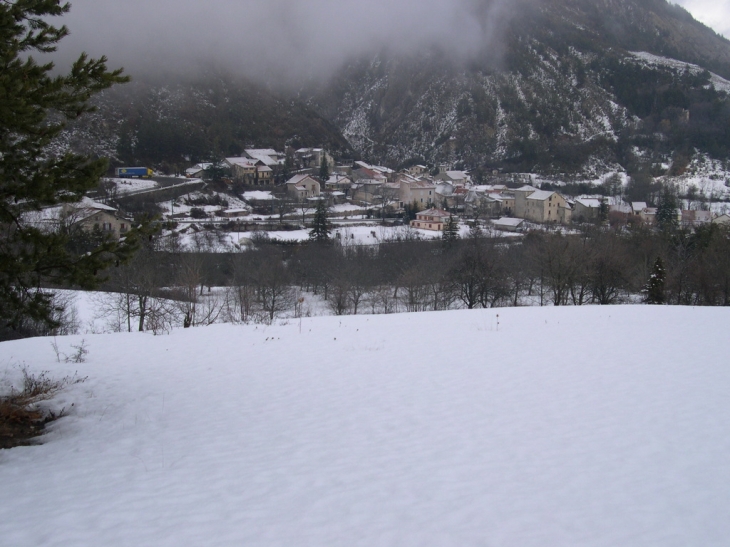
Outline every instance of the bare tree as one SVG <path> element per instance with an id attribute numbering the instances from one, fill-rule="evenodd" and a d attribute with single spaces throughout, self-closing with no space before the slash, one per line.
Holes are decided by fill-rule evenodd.
<path id="1" fill-rule="evenodd" d="M 594 238 L 595 251 L 592 256 L 589 267 L 592 297 L 593 301 L 603 305 L 612 304 L 618 300 L 621 290 L 627 284 L 626 266 L 628 258 L 623 240 L 614 231 L 598 231 Z"/>
<path id="2" fill-rule="evenodd" d="M 277 315 L 293 307 L 293 291 L 291 285 L 292 279 L 280 253 L 272 249 L 259 251 L 253 272 L 253 280 L 255 284 L 258 300 L 267 322 L 272 323 Z"/>
<path id="3" fill-rule="evenodd" d="M 248 322 L 255 310 L 256 300 L 256 286 L 251 255 L 255 252 L 251 251 L 233 255 L 231 263 L 231 285 L 227 300 L 228 306 L 228 316 L 232 321 Z"/>

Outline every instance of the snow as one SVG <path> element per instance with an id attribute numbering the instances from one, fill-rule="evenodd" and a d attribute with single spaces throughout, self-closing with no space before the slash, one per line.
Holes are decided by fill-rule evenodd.
<path id="1" fill-rule="evenodd" d="M 145 190 L 149 190 L 158 187 L 158 183 L 154 180 L 139 178 L 108 178 L 103 181 L 112 183 L 116 185 L 116 190 L 118 194 L 122 194 L 133 193 Z"/>
<path id="2" fill-rule="evenodd" d="M 705 69 L 697 65 L 666 57 L 654 55 L 647 52 L 630 52 L 632 56 L 650 66 L 662 66 L 670 68 L 678 72 L 688 70 L 694 75 L 702 73 Z M 730 81 L 729 81 L 714 73 L 710 72 L 710 82 L 718 92 L 730 93 Z"/>
<path id="3" fill-rule="evenodd" d="M 168 337 L 143 334 L 84 335 L 90 353 L 86 363 L 57 363 L 49 338 L 1 343 L 5 374 L 0 371 L 0 381 L 11 381 L 14 362 L 61 377 L 76 372 L 88 381 L 69 387 L 51 403 L 69 414 L 50 426 L 43 445 L 0 450 L 0 538 L 5 546 L 97 546 L 156 545 L 277 546 L 300 545 L 496 546 L 725 545 L 730 533 L 730 434 L 730 370 L 725 364 L 730 345 L 726 332 L 730 311 L 724 308 L 594 307 L 524 308 L 395 315 L 308 318 L 270 327 L 225 325 L 174 331 Z M 61 351 L 67 351 L 81 336 L 57 338 Z"/>
<path id="4" fill-rule="evenodd" d="M 369 208 L 360 206 L 350 203 L 343 203 L 341 204 L 337 204 L 330 207 L 330 211 L 335 213 L 354 212 L 354 211 L 365 212 Z M 333 194 L 337 194 L 335 191 Z"/>
<path id="5" fill-rule="evenodd" d="M 601 204 L 601 200 L 596 198 L 576 198 L 575 201 L 586 207 L 591 208 L 600 208 Z"/>
<path id="6" fill-rule="evenodd" d="M 276 199 L 270 191 L 247 191 L 242 194 L 243 199 L 248 200 L 271 200 Z"/>

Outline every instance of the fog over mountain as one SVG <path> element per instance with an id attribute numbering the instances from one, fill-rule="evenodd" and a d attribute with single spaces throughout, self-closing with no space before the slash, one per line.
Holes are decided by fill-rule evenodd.
<path id="1" fill-rule="evenodd" d="M 372 50 L 386 48 L 405 53 L 429 45 L 440 46 L 460 56 L 468 56 L 491 46 L 496 34 L 514 11 L 515 2 L 496 0 L 315 0 L 304 2 L 293 0 L 212 0 L 205 2 L 190 0 L 74 0 L 70 13 L 62 19 L 72 32 L 62 45 L 61 55 L 66 60 L 79 51 L 84 50 L 95 56 L 108 55 L 111 66 L 125 66 L 130 74 L 165 70 L 193 73 L 212 63 L 248 75 L 265 76 L 266 80 L 292 83 L 304 78 L 324 78 L 351 56 Z"/>
<path id="2" fill-rule="evenodd" d="M 72 34 L 60 46 L 66 62 L 83 50 L 94 56 L 108 55 L 110 67 L 123 66 L 136 82 L 105 95 L 94 121 L 67 138 L 67 146 L 138 164 L 176 163 L 181 157 L 208 158 L 215 148 L 233 156 L 246 147 L 322 146 L 393 167 L 412 161 L 556 173 L 579 172 L 591 177 L 607 170 L 686 164 L 696 149 L 723 161 L 730 156 L 730 82 L 730 42 L 698 22 L 684 9 L 663 0 L 340 0 L 277 0 L 143 1 L 76 0 L 70 14 L 62 19 Z"/>

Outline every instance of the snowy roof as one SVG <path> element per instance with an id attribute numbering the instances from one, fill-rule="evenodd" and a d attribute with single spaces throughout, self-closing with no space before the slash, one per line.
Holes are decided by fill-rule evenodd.
<path id="1" fill-rule="evenodd" d="M 298 185 L 304 180 L 308 178 L 312 179 L 313 182 L 316 179 L 313 179 L 310 175 L 306 174 L 297 174 L 299 175 L 295 175 L 289 179 L 286 183 L 288 185 L 292 184 L 297 185 Z"/>
<path id="2" fill-rule="evenodd" d="M 631 206 L 634 212 L 637 213 L 647 208 L 647 206 L 646 202 L 632 202 Z"/>
<path id="3" fill-rule="evenodd" d="M 72 207 L 93 209 L 98 210 L 104 210 L 109 211 L 116 212 L 115 208 L 95 201 L 87 197 L 83 197 L 78 204 L 71 204 Z"/>
<path id="4" fill-rule="evenodd" d="M 327 184 L 341 184 L 349 182 L 350 183 L 352 182 L 350 178 L 344 175 L 338 174 L 334 174 L 329 177 L 329 178 L 326 183 Z"/>
<path id="5" fill-rule="evenodd" d="M 367 163 L 362 161 L 356 161 L 355 164 L 361 168 L 362 168 L 382 173 L 390 174 L 395 172 L 393 170 L 386 167 L 373 165 Z"/>
<path id="6" fill-rule="evenodd" d="M 580 204 L 585 207 L 590 208 L 601 208 L 601 200 L 594 198 L 576 198 L 575 202 Z"/>
<path id="7" fill-rule="evenodd" d="M 246 149 L 245 153 L 253 159 L 263 162 L 266 166 L 271 166 L 280 164 L 281 162 L 278 158 L 278 154 L 275 150 L 271 149 Z"/>
<path id="8" fill-rule="evenodd" d="M 491 221 L 496 226 L 517 227 L 521 225 L 525 220 L 520 218 L 504 217 Z"/>
<path id="9" fill-rule="evenodd" d="M 271 200 L 276 199 L 271 193 L 270 191 L 247 191 L 242 194 L 243 199 L 262 200 Z"/>
<path id="10" fill-rule="evenodd" d="M 250 158 L 238 157 L 232 157 L 226 158 L 226 162 L 227 162 L 231 165 L 237 165 L 245 167 L 253 167 L 255 166 Z"/>
<path id="11" fill-rule="evenodd" d="M 556 193 L 554 191 L 540 190 L 536 190 L 528 196 L 527 195 L 527 199 L 543 201 L 547 199 Z"/>
<path id="12" fill-rule="evenodd" d="M 518 192 L 516 191 L 524 192 L 532 192 L 537 191 L 537 189 L 533 187 L 528 185 L 525 185 L 513 191 Z"/>
<path id="13" fill-rule="evenodd" d="M 273 149 L 245 149 L 245 153 L 251 155 L 255 155 L 253 154 L 260 155 L 275 156 L 279 155 L 279 153 Z"/>
<path id="14" fill-rule="evenodd" d="M 186 168 L 186 173 L 193 174 L 209 168 L 212 164 L 213 163 L 199 163 L 187 169 Z"/>
<path id="15" fill-rule="evenodd" d="M 417 217 L 420 216 L 425 216 L 438 217 L 447 218 L 453 215 L 447 211 L 435 208 L 431 208 L 417 213 Z"/>

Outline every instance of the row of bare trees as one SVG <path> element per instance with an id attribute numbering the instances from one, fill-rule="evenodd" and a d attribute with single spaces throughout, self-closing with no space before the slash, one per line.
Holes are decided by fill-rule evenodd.
<path id="1" fill-rule="evenodd" d="M 659 232 L 640 227 L 618 230 L 595 227 L 573 233 L 532 232 L 521 238 L 500 238 L 485 236 L 475 227 L 468 237 L 451 242 L 403 241 L 370 246 L 309 244 L 285 247 L 263 243 L 256 249 L 233 254 L 202 252 L 184 252 L 150 241 L 129 264 L 113 269 L 99 308 L 114 330 L 165 331 L 174 326 L 199 326 L 221 321 L 269 323 L 281 316 L 296 316 L 308 313 L 302 295 L 313 294 L 334 314 L 383 313 L 505 306 L 611 304 L 640 301 L 657 256 L 666 264 L 665 301 L 672 304 L 699 305 L 730 305 L 730 238 L 727 230 L 714 224 L 696 229 Z"/>

